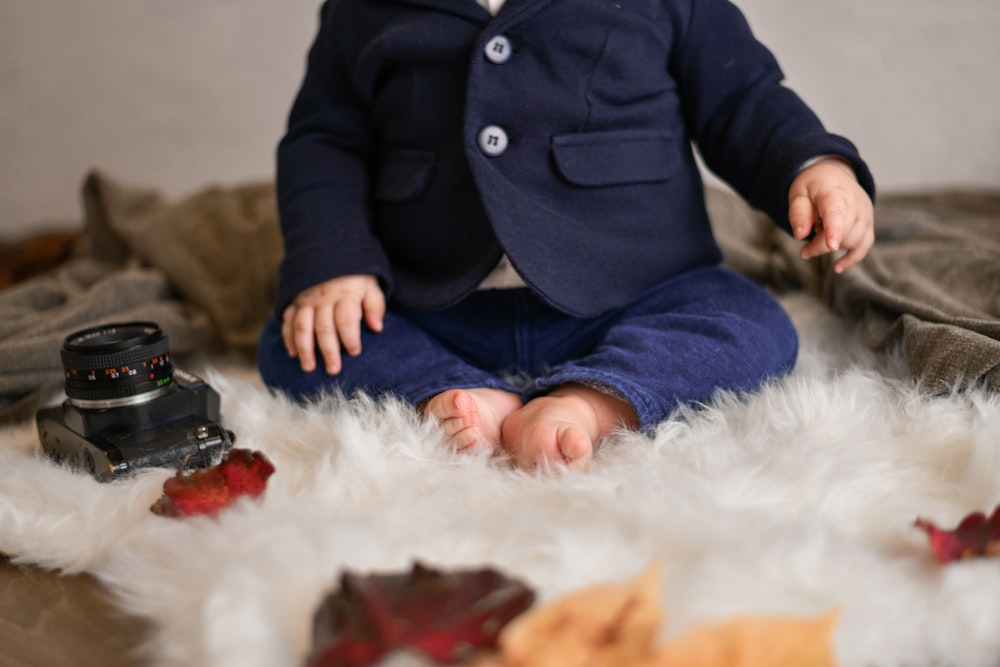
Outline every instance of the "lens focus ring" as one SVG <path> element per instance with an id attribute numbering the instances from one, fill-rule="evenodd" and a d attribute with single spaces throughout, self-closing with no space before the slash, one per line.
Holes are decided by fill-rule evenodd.
<path id="1" fill-rule="evenodd" d="M 61 358 L 65 373 L 65 391 L 71 401 L 82 405 L 129 399 L 133 402 L 141 402 L 165 391 L 173 377 L 167 337 L 159 327 L 152 323 L 138 322 L 98 327 L 76 333 L 67 338 L 61 351 Z"/>

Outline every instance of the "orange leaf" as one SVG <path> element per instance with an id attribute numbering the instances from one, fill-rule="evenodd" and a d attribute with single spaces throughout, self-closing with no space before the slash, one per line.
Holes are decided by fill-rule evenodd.
<path id="1" fill-rule="evenodd" d="M 724 622 L 698 626 L 660 650 L 655 656 L 637 665 L 637 667 L 835 667 L 836 663 L 830 641 L 839 613 L 835 610 L 818 617 L 807 618 L 743 616 Z"/>
<path id="2" fill-rule="evenodd" d="M 631 582 L 598 586 L 570 594 L 550 604 L 529 610 L 512 621 L 501 634 L 499 642 L 503 665 L 541 667 L 619 667 L 639 664 L 640 660 L 651 653 L 654 641 L 663 619 L 660 602 L 660 568 L 653 565 Z"/>
<path id="3" fill-rule="evenodd" d="M 834 667 L 835 662 L 829 638 L 840 614 L 835 610 L 812 618 L 743 616 L 724 622 L 698 626 L 657 652 L 654 643 L 662 622 L 659 568 L 653 565 L 631 582 L 604 585 L 573 593 L 544 606 L 531 609 L 513 620 L 502 632 L 499 639 L 500 655 L 481 656 L 468 667 Z"/>

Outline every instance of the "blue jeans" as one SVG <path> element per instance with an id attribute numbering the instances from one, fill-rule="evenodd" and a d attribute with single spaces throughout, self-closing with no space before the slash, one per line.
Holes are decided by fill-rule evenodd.
<path id="1" fill-rule="evenodd" d="M 682 404 L 708 401 L 716 390 L 754 391 L 767 379 L 787 373 L 794 365 L 799 343 L 793 326 L 780 305 L 758 285 L 717 266 L 687 271 L 645 292 L 633 303 L 594 318 L 576 318 L 554 310 L 528 289 L 478 291 L 455 306 L 439 311 L 416 311 L 395 306 L 389 308 L 381 334 L 362 328 L 362 353 L 357 358 L 344 355 L 342 372 L 334 377 L 325 373 L 321 360 L 316 371 L 305 373 L 284 349 L 279 322 L 273 315 L 266 324 L 258 347 L 258 366 L 266 384 L 299 399 L 338 390 L 347 395 L 360 391 L 376 397 L 394 395 L 416 404 L 449 388 L 494 387 L 520 394 L 525 401 L 569 382 L 601 388 L 632 403 L 643 429 L 650 429 Z"/>

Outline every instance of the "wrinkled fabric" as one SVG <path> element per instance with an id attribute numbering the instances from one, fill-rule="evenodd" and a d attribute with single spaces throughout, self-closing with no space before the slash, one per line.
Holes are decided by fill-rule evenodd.
<path id="1" fill-rule="evenodd" d="M 33 417 L 36 410 L 62 386 L 63 377 L 60 350 L 66 337 L 79 330 L 112 322 L 151 321 L 158 323 L 168 336 L 173 354 L 180 354 L 217 348 L 219 340 L 211 321 L 203 310 L 178 299 L 163 273 L 155 268 L 118 267 L 84 258 L 69 262 L 54 274 L 29 280 L 0 293 L 0 311 L 5 315 L 0 320 L 0 423 L 19 421 Z"/>
<path id="2" fill-rule="evenodd" d="M 936 191 L 925 194 L 882 195 L 875 208 L 876 245 L 858 266 L 836 275 L 828 257 L 806 261 L 797 256 L 801 243 L 773 229 L 773 225 L 732 194 L 712 189 L 707 195 L 710 214 L 728 265 L 754 279 L 780 289 L 803 288 L 825 300 L 837 313 L 860 322 L 867 344 L 876 351 L 899 350 L 916 379 L 928 392 L 941 393 L 982 384 L 1000 392 L 1000 191 Z"/>
<path id="3" fill-rule="evenodd" d="M 273 303 L 277 266 L 281 250 L 271 183 L 229 188 L 210 188 L 177 202 L 168 202 L 153 190 L 124 186 L 97 172 L 86 177 L 82 191 L 86 215 L 82 238 L 73 257 L 51 273 L 26 280 L 0 292 L 0 423 L 25 420 L 62 385 L 62 368 L 59 352 L 65 337 L 84 328 L 115 322 L 146 320 L 157 322 L 168 336 L 173 355 L 232 348 L 251 355 L 263 322 Z"/>
<path id="4" fill-rule="evenodd" d="M 226 346 L 252 354 L 263 321 L 272 306 L 276 290 L 276 274 L 282 251 L 273 186 L 270 182 L 228 187 L 209 187 L 175 202 L 166 201 L 156 191 L 124 186 L 96 172 L 87 178 L 84 188 L 89 244 L 84 244 L 84 251 L 96 258 L 118 264 L 131 260 L 163 271 L 179 298 L 204 310 Z"/>

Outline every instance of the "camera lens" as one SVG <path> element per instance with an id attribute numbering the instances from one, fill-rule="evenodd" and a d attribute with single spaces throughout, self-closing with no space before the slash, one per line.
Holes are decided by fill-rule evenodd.
<path id="1" fill-rule="evenodd" d="M 173 369 L 170 359 L 167 336 L 157 324 L 150 321 L 103 325 L 77 332 L 66 338 L 61 351 L 61 359 L 65 374 L 65 390 L 70 403 L 82 408 L 109 408 L 140 404 L 167 393 L 173 380 Z"/>

